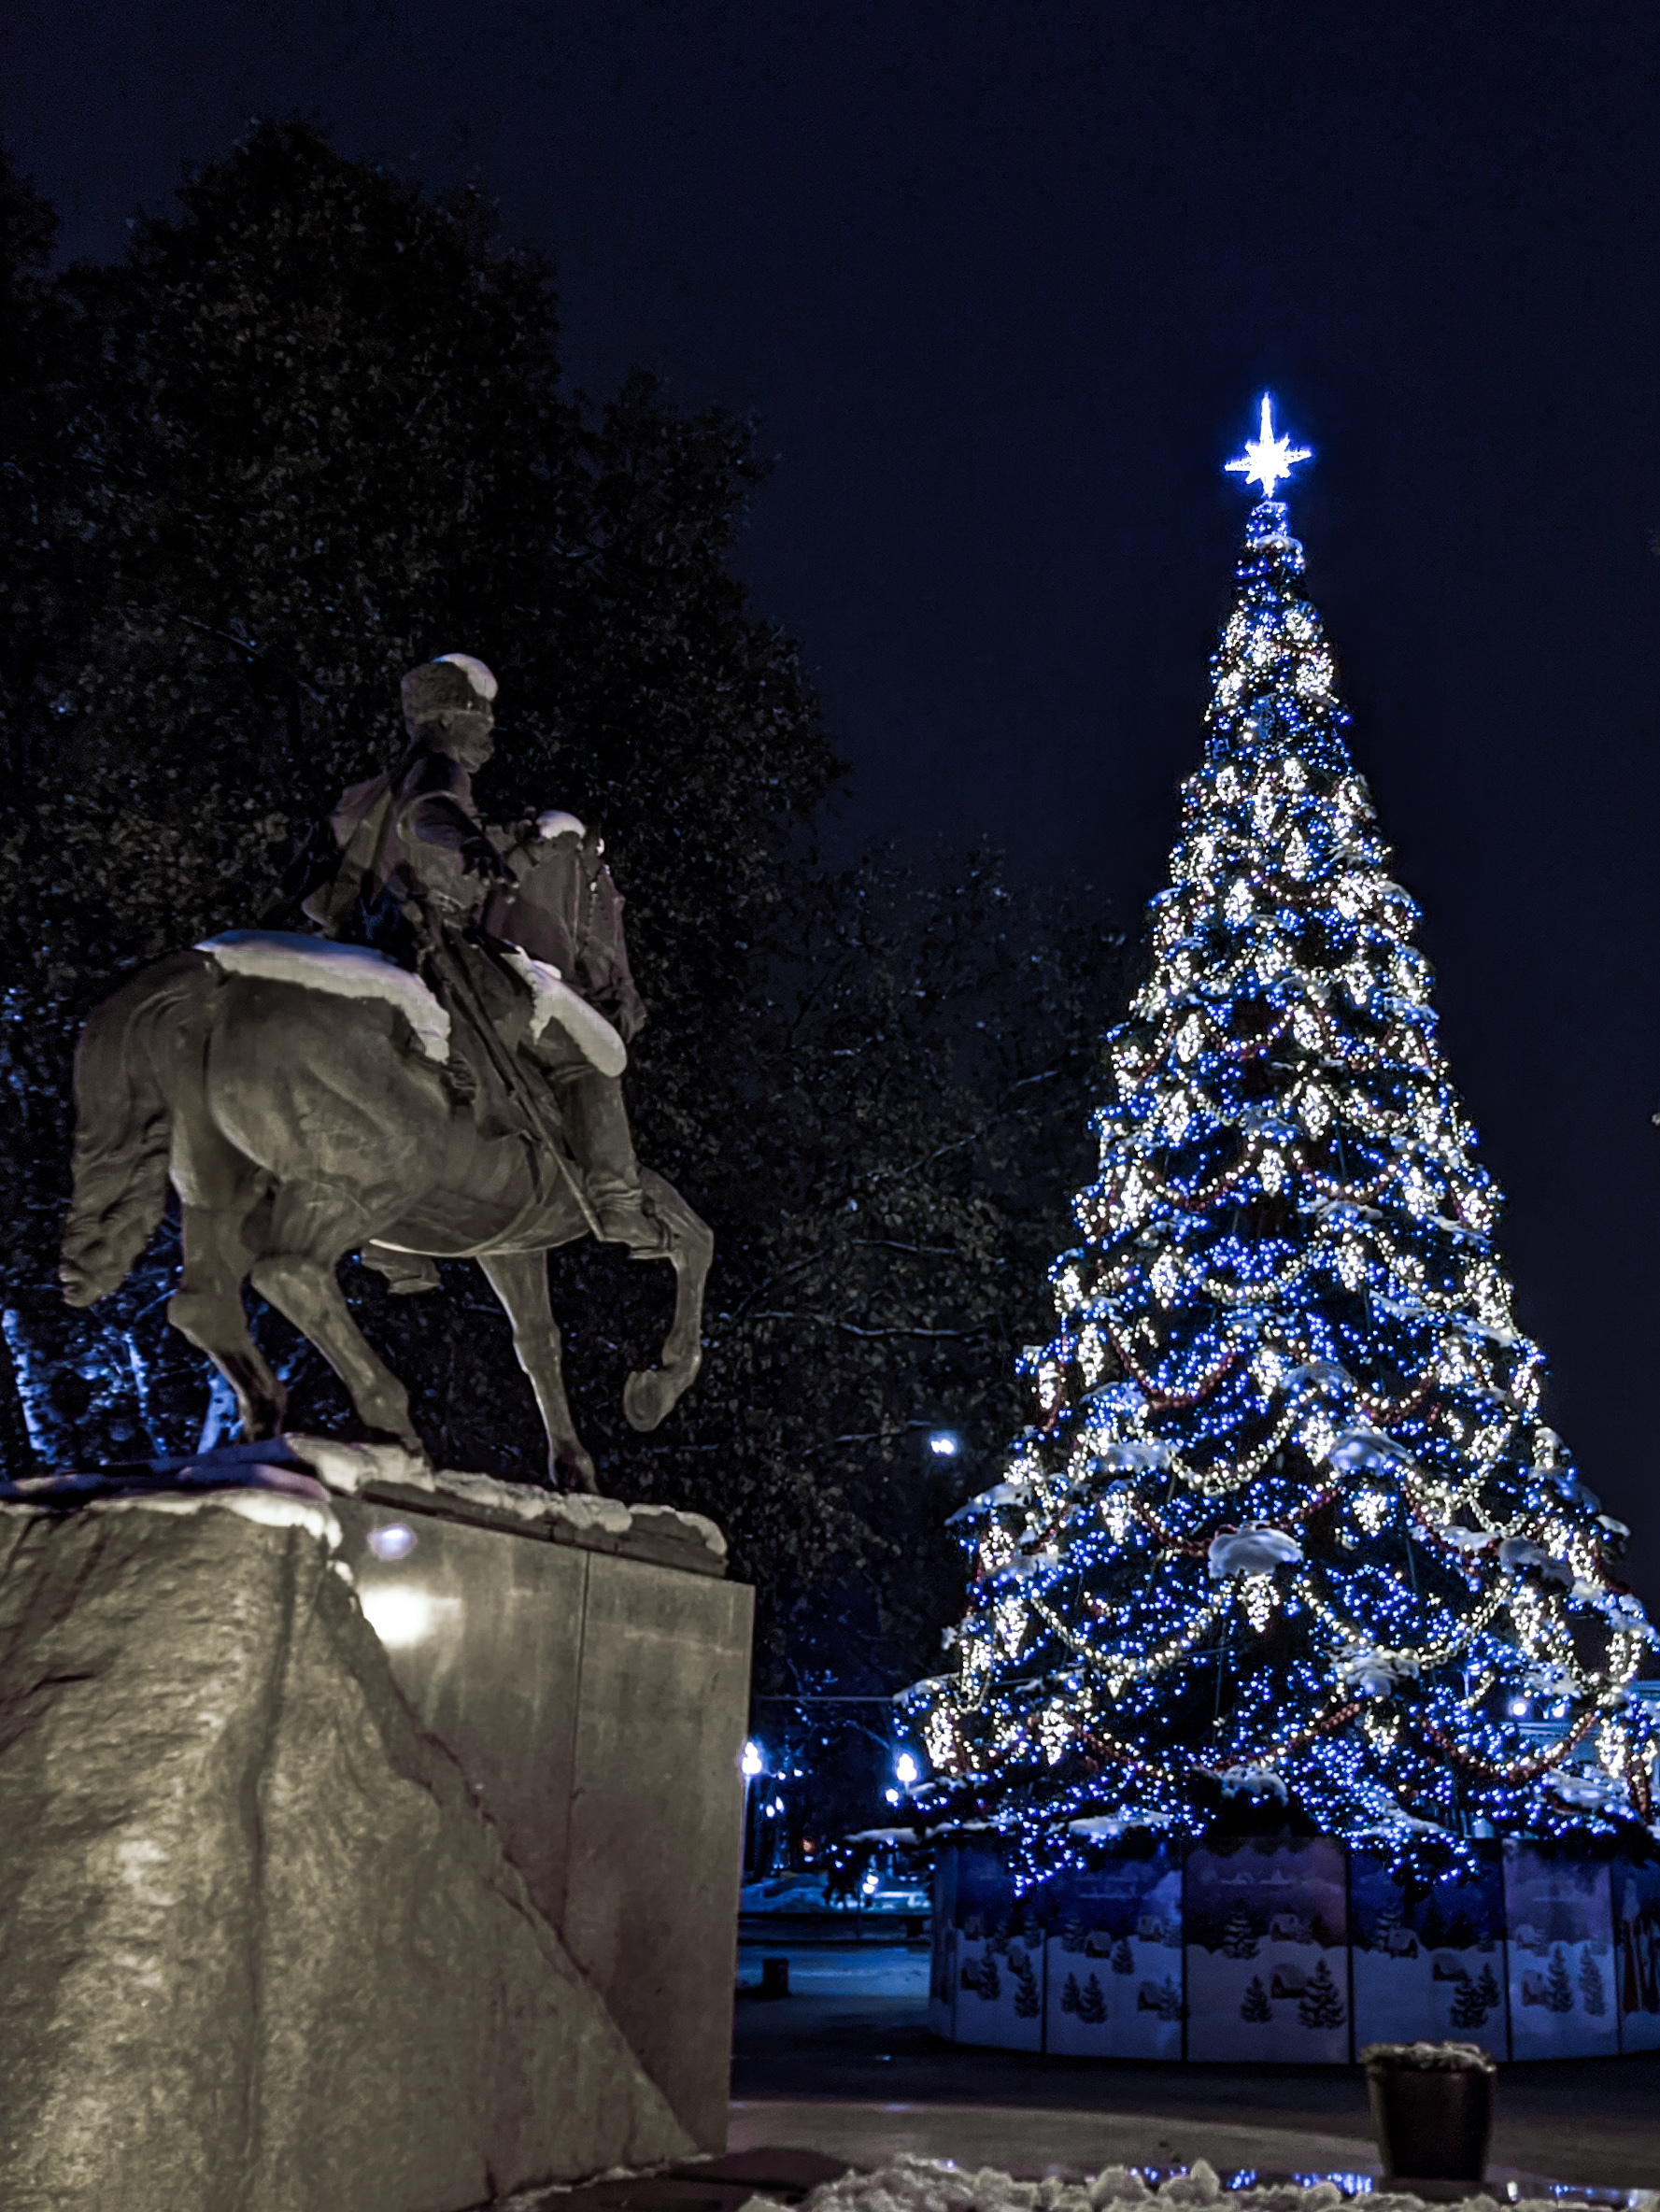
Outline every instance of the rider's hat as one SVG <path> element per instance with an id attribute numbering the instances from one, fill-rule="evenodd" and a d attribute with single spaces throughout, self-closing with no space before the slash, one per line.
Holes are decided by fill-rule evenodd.
<path id="1" fill-rule="evenodd" d="M 478 713 L 489 708 L 498 691 L 497 678 L 482 661 L 467 654 L 449 654 L 418 667 L 404 677 L 400 690 L 405 722 L 413 728 L 449 713 Z"/>

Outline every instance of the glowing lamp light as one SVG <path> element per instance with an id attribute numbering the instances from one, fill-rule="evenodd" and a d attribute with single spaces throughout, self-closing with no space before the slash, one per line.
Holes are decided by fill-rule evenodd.
<path id="1" fill-rule="evenodd" d="M 740 1766 L 742 1774 L 747 1779 L 759 1777 L 765 1771 L 763 1755 L 759 1747 L 751 1740 L 745 1743 L 741 1756 Z"/>
<path id="2" fill-rule="evenodd" d="M 874 1894 L 879 1885 L 877 1874 L 873 1870 L 864 1879 L 862 1886 L 863 1892 L 867 1896 Z"/>
<path id="3" fill-rule="evenodd" d="M 414 1531 L 404 1524 L 391 1523 L 370 1531 L 367 1541 L 376 1557 L 384 1562 L 395 1562 L 407 1556 L 414 1549 L 417 1541 Z"/>
<path id="4" fill-rule="evenodd" d="M 430 1638 L 443 1614 L 456 1608 L 458 1600 L 437 1600 L 432 1593 L 410 1585 L 367 1586 L 360 1592 L 362 1612 L 384 1646 L 390 1650 L 409 1648 Z"/>
<path id="5" fill-rule="evenodd" d="M 961 1448 L 960 1439 L 956 1433 L 946 1430 L 931 1432 L 927 1440 L 927 1448 L 931 1457 L 942 1459 L 952 1459 L 959 1454 Z"/>
<path id="6" fill-rule="evenodd" d="M 1294 466 L 1313 457 L 1311 449 L 1293 447 L 1287 438 L 1274 434 L 1271 394 L 1265 392 L 1261 397 L 1259 437 L 1246 442 L 1243 454 L 1225 464 L 1225 471 L 1241 475 L 1247 483 L 1260 483 L 1265 499 L 1271 499 L 1279 483 L 1287 478 Z"/>
<path id="7" fill-rule="evenodd" d="M 897 1780 L 902 1788 L 908 1789 L 914 1786 L 919 1779 L 920 1770 L 916 1760 L 911 1752 L 907 1751 L 900 1753 L 896 1761 L 894 1769 Z"/>
<path id="8" fill-rule="evenodd" d="M 885 1799 L 889 1805 L 897 1808 L 901 1802 L 900 1792 L 896 1789 L 890 1788 L 885 1792 Z"/>

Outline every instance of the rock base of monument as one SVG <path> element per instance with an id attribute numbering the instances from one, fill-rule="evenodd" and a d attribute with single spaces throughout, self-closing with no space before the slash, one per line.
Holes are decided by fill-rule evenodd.
<path id="1" fill-rule="evenodd" d="M 934 2032 L 957 2042 L 1082 2057 L 1349 2064 L 1369 2043 L 1467 2040 L 1500 2060 L 1608 2056 L 1660 2048 L 1660 1860 L 1602 1857 L 1567 1842 L 1471 1841 L 1439 1880 L 1414 1880 L 1384 1840 L 1241 1835 L 1172 1849 L 1143 1834 L 1142 1850 L 1125 1841 L 1092 1848 L 1089 1864 L 1019 1894 L 1000 1850 L 987 1839 L 944 1845 L 936 1859 L 929 2020 Z"/>
<path id="2" fill-rule="evenodd" d="M 701 1655 L 723 1705 L 684 1762 L 693 1771 L 743 1723 L 748 1593 L 704 1575 L 603 1553 L 420 1512 L 254 1487 L 0 1505 L 0 2046 L 7 2052 L 0 2199 L 11 2212 L 121 2205 L 123 2212 L 460 2211 L 531 2185 L 681 2158 L 724 2135 L 725 2045 L 676 2072 L 675 2049 L 708 2035 L 707 2020 L 660 2018 L 644 2053 L 606 1994 L 635 1970 L 624 1921 L 670 1921 L 671 1901 L 643 1906 L 679 1840 L 673 1804 L 660 1808 L 658 1849 L 613 1868 L 597 1902 L 584 1888 L 607 1842 L 573 1813 L 528 1875 L 503 1837 L 580 1791 L 630 1739 L 629 1707 L 653 1701 L 652 1675 L 700 1677 L 697 1652 L 674 1653 L 659 1580 L 717 1595 L 717 1652 Z M 447 1746 L 442 1728 L 470 1699 L 465 1638 L 418 1681 L 411 1609 L 361 1605 L 351 1553 L 378 1571 L 377 1529 L 397 1528 L 383 1552 L 439 1560 L 452 1530 L 498 1553 L 470 1569 L 504 1621 L 543 1622 L 543 1643 L 520 1651 L 521 1691 L 545 1725 L 519 1744 L 508 1719 Z M 734 1742 L 702 1794 L 711 1839 L 726 1810 L 727 1929 L 714 2009 L 730 2013 L 739 1822 Z M 549 1687 L 548 1654 L 565 1601 L 576 1612 L 575 1672 Z M 430 1619 L 459 1627 L 469 1604 L 430 1574 Z M 639 2010 L 687 1997 L 682 1978 L 640 1975 Z M 519 1555 L 559 1551 L 568 1591 L 549 1593 Z M 712 1847 L 703 1875 L 705 1947 L 722 1887 Z M 562 1736 L 565 1764 L 551 1778 L 536 1769 L 546 1743 Z M 635 1569 L 652 1588 L 617 1587 Z"/>

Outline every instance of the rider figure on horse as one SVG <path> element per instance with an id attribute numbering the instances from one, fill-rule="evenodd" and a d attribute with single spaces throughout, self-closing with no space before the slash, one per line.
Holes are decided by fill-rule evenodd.
<path id="1" fill-rule="evenodd" d="M 599 1235 L 642 1253 L 658 1249 L 660 1230 L 646 1204 L 616 1068 L 646 1014 L 630 971 L 622 928 L 622 901 L 603 858 L 603 843 L 572 815 L 551 811 L 510 832 L 486 829 L 472 794 L 472 776 L 493 757 L 494 674 L 475 657 L 453 653 L 409 672 L 401 688 L 409 748 L 393 771 L 348 789 L 330 818 L 333 850 L 312 874 L 303 911 L 328 934 L 360 939 L 427 976 L 454 1013 L 494 1033 L 484 1040 L 513 1089 L 530 1062 L 552 1104 Z M 587 1027 L 603 1040 L 607 1026 L 619 1041 L 611 1070 L 595 1065 L 593 1036 L 555 1017 L 532 1022 L 530 983 L 565 987 L 603 1019 Z M 373 1249 L 363 1255 L 399 1289 L 420 1289 L 437 1281 L 430 1264 Z"/>

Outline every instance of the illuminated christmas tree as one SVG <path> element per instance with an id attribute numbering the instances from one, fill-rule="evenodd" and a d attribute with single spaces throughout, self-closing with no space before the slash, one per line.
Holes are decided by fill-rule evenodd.
<path id="1" fill-rule="evenodd" d="M 1029 1360 L 1039 1411 L 995 1486 L 963 1510 L 974 1578 L 953 1674 L 915 1687 L 908 1701 L 935 1766 L 934 1808 L 1003 1828 L 1029 1875 L 1127 1824 L 1193 1836 L 1222 1816 L 1335 1834 L 1553 1834 L 1648 1818 L 1648 1722 L 1626 1692 L 1653 1631 L 1612 1569 L 1623 1537 L 1539 1415 L 1542 1354 L 1518 1329 L 1493 1234 L 1498 1201 L 1441 1058 L 1413 903 L 1390 876 L 1369 795 L 1349 755 L 1334 668 L 1276 486 L 1301 454 L 1274 435 L 1267 399 L 1259 436 L 1234 468 L 1259 486 L 1213 674 L 1203 763 L 1186 784 L 1170 884 L 1151 906 L 1152 974 L 1107 1049 L 1116 1094 L 1099 1110 L 1100 1173 L 1074 1204 L 1085 1241 L 1052 1269 L 1058 1329 Z M 1540 1744 L 1518 1721 L 1554 1715 L 1561 1737 Z"/>

